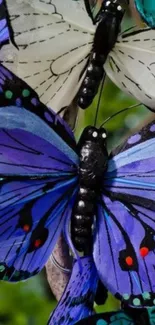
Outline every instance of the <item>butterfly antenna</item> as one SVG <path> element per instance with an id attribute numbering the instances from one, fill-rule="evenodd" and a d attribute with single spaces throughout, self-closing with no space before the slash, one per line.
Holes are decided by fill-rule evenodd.
<path id="1" fill-rule="evenodd" d="M 104 73 L 102 80 L 101 86 L 99 94 L 98 102 L 96 110 L 95 118 L 94 122 L 94 126 L 96 126 L 97 122 L 97 119 L 99 110 L 100 104 L 102 93 L 104 83 L 106 74 Z"/>
<path id="2" fill-rule="evenodd" d="M 131 106 L 125 108 L 113 114 L 109 117 L 101 124 L 100 128 L 106 124 L 110 120 L 114 117 L 130 109 L 141 106 L 143 104 L 141 103 L 137 103 L 139 104 L 135 104 Z"/>

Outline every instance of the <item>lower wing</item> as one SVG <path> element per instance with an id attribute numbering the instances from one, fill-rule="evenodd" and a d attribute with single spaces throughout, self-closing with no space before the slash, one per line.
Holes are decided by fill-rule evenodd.
<path id="1" fill-rule="evenodd" d="M 0 279 L 10 281 L 19 281 L 27 278 L 39 272 L 43 267 L 47 261 L 54 247 L 59 236 L 65 225 L 66 219 L 70 218 L 76 190 L 76 181 L 74 178 L 71 180 L 66 180 L 62 176 L 62 178 L 38 180 L 28 179 L 17 181 L 2 181 L 1 188 L 0 217 Z"/>
<path id="2" fill-rule="evenodd" d="M 97 288 L 98 278 L 95 266 L 92 257 L 82 257 L 80 260 L 80 266 L 77 260 L 73 267 L 71 277 L 67 286 L 62 296 L 62 297 L 53 313 L 51 315 L 49 320 L 48 325 L 58 324 L 65 325 L 71 325 L 76 324 L 76 322 L 93 314 L 93 306 L 95 294 Z"/>
<path id="3" fill-rule="evenodd" d="M 134 325 L 135 323 L 131 318 L 122 311 L 120 311 L 116 312 L 102 313 L 96 314 L 88 318 L 83 319 L 75 324 L 78 325 L 115 325 Z"/>
<path id="4" fill-rule="evenodd" d="M 130 137 L 124 146 L 122 146 L 119 153 L 110 159 L 108 170 L 104 177 L 103 194 L 98 206 L 97 223 L 97 228 L 94 246 L 94 257 L 96 266 L 101 279 L 110 291 L 128 304 L 137 307 L 146 306 L 150 306 L 155 303 L 155 140 L 154 136 L 155 132 L 155 124 L 152 122 L 138 133 Z"/>

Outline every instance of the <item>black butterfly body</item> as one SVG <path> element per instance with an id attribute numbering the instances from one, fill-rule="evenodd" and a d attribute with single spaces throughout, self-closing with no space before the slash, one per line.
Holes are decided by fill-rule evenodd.
<path id="1" fill-rule="evenodd" d="M 98 14 L 94 20 L 94 24 L 97 24 L 96 32 L 95 33 L 92 51 L 88 65 L 85 77 L 78 94 L 78 104 L 81 108 L 85 109 L 90 105 L 94 98 L 97 93 L 100 83 L 105 74 L 103 66 L 106 60 L 109 53 L 112 49 L 116 42 L 118 34 L 120 30 L 120 24 L 124 14 L 124 11 L 120 5 L 118 0 L 107 0 L 103 1 L 101 9 Z M 85 4 L 88 12 L 89 12 L 89 6 L 86 0 L 85 0 Z"/>
<path id="2" fill-rule="evenodd" d="M 80 161 L 79 162 L 79 187 L 76 200 L 73 211 L 71 222 L 71 232 L 72 240 L 74 244 L 76 249 L 80 251 L 84 251 L 88 254 L 90 251 L 92 239 L 91 229 L 92 227 L 94 215 L 96 211 L 96 201 L 100 192 L 102 185 L 102 176 L 107 168 L 108 160 L 108 155 L 105 142 L 106 136 L 106 131 L 102 128 L 98 130 L 94 127 L 87 127 L 83 132 L 77 147 L 78 147 Z"/>

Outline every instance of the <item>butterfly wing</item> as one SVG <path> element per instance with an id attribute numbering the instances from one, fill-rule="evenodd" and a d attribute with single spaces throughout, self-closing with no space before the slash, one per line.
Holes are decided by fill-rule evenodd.
<path id="1" fill-rule="evenodd" d="M 77 182 L 76 171 L 78 163 L 78 156 L 74 150 L 76 146 L 75 141 L 68 127 L 50 111 L 40 103 L 34 91 L 18 78 L 17 78 L 1 65 L 0 70 L 0 78 L 2 88 L 0 106 L 0 173 L 1 177 L 0 184 L 0 225 L 0 278 L 5 280 L 16 281 L 30 276 L 36 273 L 42 268 L 49 257 L 59 235 L 65 224 L 65 220 L 71 216 L 72 207 L 75 195 Z"/>
<path id="2" fill-rule="evenodd" d="M 6 6 L 4 0 L 1 0 L 0 3 L 0 47 L 7 41 L 9 40 L 10 36 L 10 35 L 7 19 L 8 18 Z"/>
<path id="3" fill-rule="evenodd" d="M 10 106 L 23 107 L 28 110 L 32 112 L 41 118 L 48 126 L 54 130 L 56 134 L 59 134 L 60 138 L 63 138 L 68 145 L 75 151 L 76 144 L 73 133 L 67 123 L 53 111 L 48 109 L 47 107 L 40 102 L 37 94 L 28 84 L 23 81 L 2 65 L 0 65 L 0 107 Z"/>
<path id="4" fill-rule="evenodd" d="M 154 30 L 147 28 L 139 30 L 135 28 L 131 28 L 124 32 L 119 36 L 117 41 L 113 49 L 110 53 L 104 67 L 107 74 L 110 79 L 121 89 L 129 94 L 133 96 L 141 102 L 154 110 L 155 94 L 155 66 L 154 61 L 155 53 L 154 46 L 155 42 L 154 35 Z"/>
<path id="5" fill-rule="evenodd" d="M 83 319 L 80 321 L 75 324 L 77 325 L 88 325 L 86 324 L 93 325 L 129 325 L 133 325 L 135 324 L 133 320 L 129 317 L 122 311 L 117 311 L 119 312 L 114 312 L 102 313 L 96 314 L 88 318 Z"/>
<path id="6" fill-rule="evenodd" d="M 78 321 L 93 314 L 93 306 L 95 293 L 97 288 L 98 278 L 95 266 L 93 261 L 91 257 L 85 257 L 80 259 L 81 265 L 80 269 L 78 261 L 75 262 L 69 282 L 64 292 L 62 297 L 53 313 L 51 315 L 49 320 L 48 325 L 58 324 L 65 325 L 70 325 L 74 324 Z"/>
<path id="7" fill-rule="evenodd" d="M 58 110 L 69 105 L 77 93 L 83 78 L 83 74 L 92 45 L 93 37 L 93 30 L 91 21 L 86 12 L 83 1 L 61 1 L 55 0 L 49 3 L 49 1 L 25 1 L 21 3 L 16 3 L 8 0 L 8 9 L 10 16 L 11 25 L 14 32 L 14 41 L 16 47 L 11 43 L 4 48 L 1 55 L 2 63 L 8 68 L 25 81 L 37 92 L 40 98 L 43 103 Z M 80 18 L 80 27 L 79 24 L 79 16 Z"/>
<path id="8" fill-rule="evenodd" d="M 101 9 L 102 5 L 102 4 L 104 0 L 85 0 L 85 5 L 88 13 L 94 23 L 96 22 L 96 18 Z"/>
<path id="9" fill-rule="evenodd" d="M 155 177 L 155 126 L 154 121 L 137 133 L 130 137 L 126 143 L 118 150 L 116 155 L 112 156 L 109 162 L 108 170 L 104 177 L 103 194 L 98 206 L 97 225 L 94 247 L 94 257 L 97 269 L 101 279 L 110 291 L 125 302 L 135 307 L 145 306 L 154 304 L 155 292 L 155 254 Z"/>

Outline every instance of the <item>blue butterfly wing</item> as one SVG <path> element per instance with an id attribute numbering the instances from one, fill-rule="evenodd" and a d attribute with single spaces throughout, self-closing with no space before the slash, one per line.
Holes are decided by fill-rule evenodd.
<path id="1" fill-rule="evenodd" d="M 155 196 L 155 124 L 152 122 L 140 132 L 130 137 L 127 142 L 112 155 L 109 164 L 108 170 L 104 177 L 103 193 L 98 205 L 97 226 L 96 235 L 94 241 L 94 260 L 101 279 L 110 291 L 118 297 L 134 307 L 147 306 L 154 304 L 155 294 Z"/>
<path id="2" fill-rule="evenodd" d="M 0 278 L 6 280 L 14 281 L 26 278 L 38 272 L 45 264 L 53 248 L 60 233 L 65 226 L 65 222 L 70 218 L 77 187 L 77 175 L 78 157 L 76 153 L 76 146 L 74 138 L 69 128 L 65 125 L 63 121 L 41 104 L 32 89 L 2 66 L 0 67 L 2 89 L 0 105 L 0 188 L 0 266 Z M 21 96 L 19 99 L 19 90 Z"/>
<path id="3" fill-rule="evenodd" d="M 67 181 L 62 188 L 58 186 L 53 189 L 46 194 L 44 194 L 38 198 L 22 203 L 11 205 L 0 211 L 0 259 L 0 279 L 12 281 L 17 281 L 25 279 L 39 272 L 43 267 L 47 261 L 65 224 L 66 218 L 71 217 L 72 210 L 72 206 L 74 202 L 74 180 L 72 180 L 73 187 L 69 188 Z M 48 182 L 42 188 L 42 192 L 45 193 L 47 186 L 48 188 Z"/>
<path id="4" fill-rule="evenodd" d="M 38 117 L 24 108 L 13 106 L 8 107 L 0 107 L 0 174 L 3 178 L 4 175 L 37 175 L 41 176 L 42 175 L 47 176 L 48 174 L 69 173 L 74 173 L 76 169 L 76 165 L 78 162 L 78 155 L 65 143 L 61 137 Z"/>
<path id="5" fill-rule="evenodd" d="M 2 0 L 0 2 L 0 47 L 7 41 L 8 41 L 10 37 L 10 33 L 8 23 L 8 16 L 6 7 L 5 2 L 6 1 Z"/>
<path id="6" fill-rule="evenodd" d="M 39 100 L 37 93 L 25 82 L 19 78 L 14 74 L 2 65 L 0 63 L 0 107 L 13 106 L 19 107 L 23 107 L 29 111 L 30 111 L 39 117 L 63 139 L 73 150 L 75 150 L 76 144 L 73 132 L 65 121 L 51 109 L 49 109 L 43 104 Z"/>
<path id="7" fill-rule="evenodd" d="M 51 315 L 49 320 L 48 325 L 72 325 L 76 323 L 76 322 L 93 314 L 93 306 L 95 294 L 97 288 L 98 278 L 95 266 L 92 257 L 81 257 L 81 267 L 80 269 L 78 261 L 75 262 L 69 282 L 56 308 Z"/>

